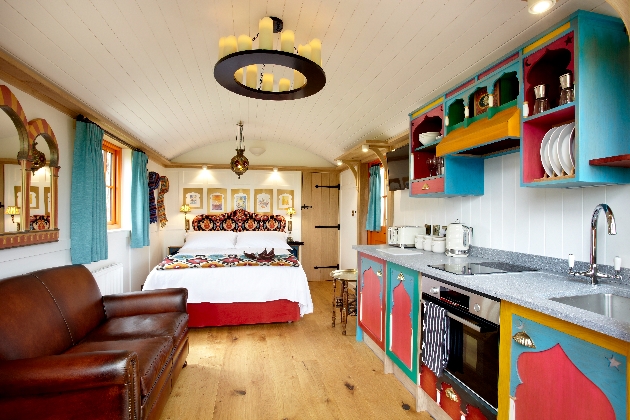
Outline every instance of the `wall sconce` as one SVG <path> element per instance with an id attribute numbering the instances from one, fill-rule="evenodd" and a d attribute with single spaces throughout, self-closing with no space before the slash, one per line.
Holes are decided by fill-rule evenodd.
<path id="1" fill-rule="evenodd" d="M 7 206 L 5 210 L 5 214 L 10 215 L 13 223 L 16 223 L 14 219 L 15 215 L 20 215 L 20 208 L 16 206 Z M 17 222 L 17 231 L 21 231 L 21 226 L 20 222 Z"/>
<path id="2" fill-rule="evenodd" d="M 362 152 L 368 152 L 369 150 L 369 145 L 367 144 L 363 144 L 361 147 Z"/>
<path id="3" fill-rule="evenodd" d="M 190 224 L 188 219 L 187 218 L 187 212 L 188 214 L 191 210 L 190 206 L 187 204 L 185 204 L 180 207 L 180 212 L 184 213 L 185 219 L 185 230 L 187 233 L 190 228 Z"/>
<path id="4" fill-rule="evenodd" d="M 293 239 L 291 236 L 292 228 L 292 215 L 297 213 L 296 212 L 295 208 L 291 207 L 290 206 L 287 210 L 287 215 L 289 216 L 289 220 L 287 226 L 288 230 L 288 234 L 287 241 L 292 243 Z"/>

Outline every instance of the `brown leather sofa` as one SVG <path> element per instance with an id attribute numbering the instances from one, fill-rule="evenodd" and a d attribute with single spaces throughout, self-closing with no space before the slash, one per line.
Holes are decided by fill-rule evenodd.
<path id="1" fill-rule="evenodd" d="M 102 296 L 92 275 L 84 266 L 77 265 L 47 269 L 0 281 L 0 419 L 158 419 L 188 356 L 187 289 L 169 289 Z"/>

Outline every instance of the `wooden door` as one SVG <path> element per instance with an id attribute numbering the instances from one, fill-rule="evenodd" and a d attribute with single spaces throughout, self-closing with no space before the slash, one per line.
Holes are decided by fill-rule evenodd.
<path id="1" fill-rule="evenodd" d="M 309 281 L 324 280 L 330 279 L 330 273 L 339 263 L 339 229 L 335 227 L 339 225 L 339 188 L 325 188 L 327 187 L 339 185 L 339 172 L 304 172 L 302 183 L 302 205 L 313 207 L 302 210 L 302 240 L 304 244 L 302 248 L 302 264 Z M 333 228 L 316 228 L 316 226 L 336 226 Z"/>

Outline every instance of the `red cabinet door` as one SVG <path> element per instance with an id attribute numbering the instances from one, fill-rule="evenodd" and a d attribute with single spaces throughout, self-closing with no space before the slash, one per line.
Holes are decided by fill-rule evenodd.
<path id="1" fill-rule="evenodd" d="M 358 312 L 358 324 L 363 330 L 380 348 L 384 350 L 385 320 L 385 301 L 386 303 L 385 288 L 386 282 L 385 261 L 381 259 L 363 254 L 360 254 L 360 266 L 358 292 L 359 303 Z"/>

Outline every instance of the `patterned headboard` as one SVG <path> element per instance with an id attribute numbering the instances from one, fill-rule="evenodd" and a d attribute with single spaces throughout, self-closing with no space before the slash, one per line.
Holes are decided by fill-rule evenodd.
<path id="1" fill-rule="evenodd" d="M 50 215 L 31 215 L 30 218 L 30 229 L 33 230 L 46 230 L 50 229 Z"/>
<path id="2" fill-rule="evenodd" d="M 253 213 L 240 209 L 231 212 L 214 215 L 203 214 L 195 216 L 192 222 L 192 228 L 196 231 L 232 231 L 236 232 L 251 231 L 274 231 L 285 232 L 286 222 L 284 217 L 280 215 L 265 215 Z"/>

